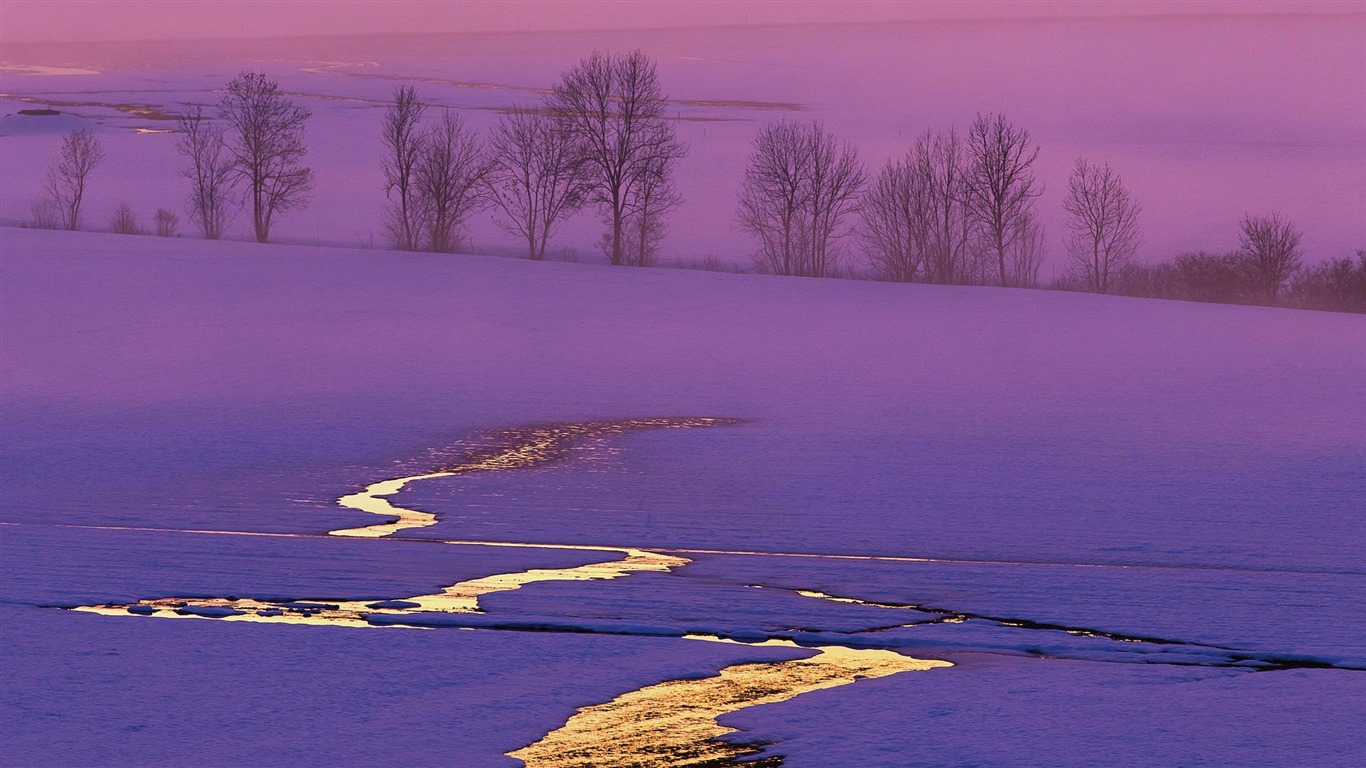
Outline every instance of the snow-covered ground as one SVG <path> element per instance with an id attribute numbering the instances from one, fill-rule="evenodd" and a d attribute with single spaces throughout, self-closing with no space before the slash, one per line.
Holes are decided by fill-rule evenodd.
<path id="1" fill-rule="evenodd" d="M 742 661 L 792 659 L 810 651 L 682 640 L 691 632 L 890 648 L 956 666 L 858 682 L 723 716 L 743 741 L 766 741 L 792 765 L 1353 765 L 1362 763 L 1366 665 L 1362 510 L 1366 496 L 1366 320 L 1358 316 L 1042 292 L 796 279 L 283 245 L 266 245 L 0 228 L 0 520 L 3 765 L 402 764 L 516 766 L 504 755 L 560 726 L 574 711 L 665 680 L 706 675 Z M 194 596 L 366 600 L 429 594 L 456 581 L 531 568 L 565 568 L 606 559 L 599 551 L 436 545 L 450 539 L 649 548 L 691 559 L 684 567 L 604 581 L 541 582 L 484 597 L 463 623 L 572 631 L 357 628 L 115 618 L 45 608 Z M 376 519 L 334 501 L 375 481 L 437 469 L 487 430 L 537 423 L 660 416 L 738 417 L 739 425 L 616 435 L 566 463 L 415 481 L 393 503 L 438 514 L 438 523 L 389 540 L 319 536 Z"/>
<path id="2" fill-rule="evenodd" d="M 757 127 L 775 118 L 821 119 L 876 167 L 926 130 L 966 125 L 976 111 L 1003 110 L 1040 140 L 1041 211 L 1054 243 L 1044 276 L 1062 266 L 1060 206 L 1067 172 L 1077 154 L 1112 162 L 1144 206 L 1142 259 L 1232 248 L 1243 211 L 1280 210 L 1303 227 L 1310 261 L 1362 247 L 1366 143 L 1364 15 L 1027 21 L 80 45 L 7 44 L 0 62 L 0 225 L 22 224 L 64 132 L 91 126 L 109 153 L 91 180 L 84 227 L 103 230 L 116 205 L 181 210 L 185 192 L 171 119 L 187 102 L 213 104 L 238 70 L 261 69 L 315 114 L 307 130 L 319 191 L 310 207 L 279 219 L 276 246 L 245 243 L 248 216 L 238 215 L 227 242 L 142 237 L 0 229 L 0 765 L 518 765 L 508 754 L 563 726 L 577 709 L 740 664 L 814 658 L 814 650 L 689 640 L 688 635 L 890 651 L 954 665 L 858 681 L 722 715 L 740 743 L 764 743 L 789 766 L 1027 765 L 1363 765 L 1366 693 L 1366 319 L 1356 316 L 1037 292 L 596 267 L 598 218 L 582 212 L 552 242 L 553 262 L 382 251 L 378 124 L 394 86 L 408 83 L 486 132 L 509 107 L 529 104 L 585 53 L 639 47 L 656 60 L 687 144 L 665 258 L 746 264 L 750 245 L 730 224 L 744 163 Z M 724 427 L 625 432 L 574 445 L 563 462 L 411 481 L 388 501 L 438 518 L 385 539 L 327 536 L 379 520 L 336 501 L 375 482 L 445 470 L 510 427 L 658 417 L 738 418 Z M 113 617 L 57 609 L 154 600 L 377 601 L 420 596 L 533 568 L 564 576 L 479 593 L 480 614 L 394 610 L 370 627 Z M 517 256 L 519 246 L 482 213 L 471 222 L 470 251 Z M 624 547 L 662 556 L 651 568 L 612 570 Z M 580 547 L 480 546 L 458 540 Z M 61 116 L 17 115 L 50 104 Z"/>

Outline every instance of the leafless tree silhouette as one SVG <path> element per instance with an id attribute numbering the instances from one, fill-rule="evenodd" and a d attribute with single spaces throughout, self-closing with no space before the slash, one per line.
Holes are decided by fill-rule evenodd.
<path id="1" fill-rule="evenodd" d="M 1002 115 L 979 114 L 968 131 L 967 150 L 970 162 L 966 183 L 968 208 L 982 242 L 982 253 L 993 263 L 1000 286 L 1011 285 L 1010 265 L 1013 250 L 1025 244 L 1021 239 L 1031 231 L 1028 221 L 1033 211 L 1033 201 L 1042 191 L 1035 188 L 1032 167 L 1040 151 L 1027 130 L 1013 125 Z"/>
<path id="2" fill-rule="evenodd" d="M 454 252 L 459 246 L 464 223 L 470 215 L 486 204 L 486 180 L 490 167 L 477 137 L 457 113 L 446 110 L 439 121 L 423 132 L 415 176 L 418 210 L 426 249 L 435 252 Z"/>
<path id="3" fill-rule="evenodd" d="M 595 53 L 564 74 L 547 101 L 548 109 L 564 120 L 593 182 L 592 200 L 603 206 L 609 223 L 610 260 L 613 265 L 625 263 L 624 232 L 632 203 L 634 186 L 647 182 L 653 172 L 671 172 L 672 162 L 686 155 L 686 147 L 677 140 L 673 124 L 664 117 L 667 100 L 659 85 L 654 62 L 639 51 L 626 54 Z"/>
<path id="4" fill-rule="evenodd" d="M 1240 250 L 1254 287 L 1261 299 L 1274 303 L 1283 285 L 1300 266 L 1302 259 L 1298 246 L 1302 235 L 1296 226 L 1278 213 L 1263 215 L 1245 214 L 1241 222 L 1240 241 Z"/>
<path id="5" fill-rule="evenodd" d="M 422 136 L 418 127 L 426 107 L 418 99 L 415 89 L 410 86 L 400 86 L 394 92 L 394 102 L 386 112 L 382 132 L 385 154 L 382 165 L 385 178 L 385 194 L 391 200 L 384 225 L 391 244 L 401 250 L 417 250 L 421 243 L 420 223 L 418 217 L 416 174 L 421 151 Z"/>
<path id="6" fill-rule="evenodd" d="M 529 110 L 515 110 L 503 118 L 493 133 L 489 146 L 490 171 L 488 177 L 491 200 L 504 217 L 497 222 L 506 232 L 525 238 L 530 259 L 543 261 L 548 240 L 557 224 L 584 205 L 592 183 L 583 174 L 584 167 L 569 128 L 561 118 Z"/>
<path id="7" fill-rule="evenodd" d="M 1067 225 L 1070 231 L 1067 247 L 1072 263 L 1080 272 L 1088 289 L 1100 293 L 1110 293 L 1115 273 L 1132 260 L 1140 240 L 1136 219 L 1142 207 L 1134 200 L 1117 173 L 1107 164 L 1097 165 L 1079 157 L 1070 176 L 1064 207 L 1069 215 Z"/>
<path id="8" fill-rule="evenodd" d="M 202 106 L 193 104 L 179 120 L 179 128 L 184 137 L 177 143 L 177 151 L 189 160 L 189 165 L 181 174 L 190 181 L 191 189 L 186 203 L 190 219 L 202 232 L 206 239 L 215 240 L 220 238 L 231 218 L 233 169 L 233 159 L 227 148 L 222 128 L 212 125 L 204 115 Z"/>
<path id="9" fill-rule="evenodd" d="M 865 251 L 876 274 L 883 279 L 897 281 L 960 282 L 967 278 L 970 223 L 965 206 L 965 159 L 961 141 L 955 131 L 943 133 L 928 132 L 902 157 L 889 161 L 875 182 L 863 196 L 861 224 L 858 231 Z"/>
<path id="10" fill-rule="evenodd" d="M 304 207 L 313 189 L 313 170 L 301 164 L 308 148 L 304 144 L 304 126 L 312 112 L 299 106 L 280 93 L 277 82 L 268 80 L 262 73 L 244 72 L 229 83 L 219 106 L 220 116 L 233 132 L 227 146 L 232 157 L 234 176 L 247 185 L 247 196 L 251 201 L 255 236 L 258 242 L 267 243 L 275 214 Z"/>
<path id="11" fill-rule="evenodd" d="M 741 188 L 737 218 L 739 228 L 757 237 L 760 247 L 755 259 L 761 269 L 779 275 L 829 276 L 834 273 L 838 255 L 835 247 L 849 216 L 858 210 L 860 193 L 865 181 L 865 172 L 852 145 L 839 141 L 818 123 L 779 121 L 765 126 L 758 135 Z"/>
<path id="12" fill-rule="evenodd" d="M 58 158 L 49 168 L 44 187 L 48 204 L 59 213 L 62 224 L 69 230 L 76 230 L 79 225 L 79 218 L 90 174 L 106 156 L 100 142 L 89 129 L 82 128 L 71 132 L 64 139 Z"/>

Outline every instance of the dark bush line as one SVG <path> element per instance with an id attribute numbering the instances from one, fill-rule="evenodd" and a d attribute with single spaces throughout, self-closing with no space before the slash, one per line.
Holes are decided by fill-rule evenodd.
<path id="1" fill-rule="evenodd" d="M 1268 296 L 1261 279 L 1245 252 L 1208 253 L 1204 251 L 1182 254 L 1169 261 L 1153 264 L 1128 264 L 1118 274 L 1111 293 L 1128 296 L 1232 304 L 1257 305 L 1328 311 L 1366 313 L 1366 249 L 1357 251 L 1356 256 L 1331 259 L 1319 264 L 1303 266 L 1292 273 L 1286 285 L 1274 296 Z M 1078 278 L 1068 275 L 1056 280 L 1048 287 L 1059 290 L 1084 290 Z"/>

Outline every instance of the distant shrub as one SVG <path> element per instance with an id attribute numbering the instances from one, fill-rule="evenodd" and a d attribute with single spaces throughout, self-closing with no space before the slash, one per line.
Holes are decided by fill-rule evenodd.
<path id="1" fill-rule="evenodd" d="M 1333 259 L 1318 265 L 1303 268 L 1294 275 L 1284 297 L 1286 305 L 1309 309 L 1366 313 L 1366 250 L 1358 250 L 1355 261 L 1349 257 Z"/>
<path id="2" fill-rule="evenodd" d="M 724 262 L 718 257 L 714 255 L 708 255 L 698 259 L 687 260 L 683 259 L 676 260 L 672 266 L 679 269 L 686 269 L 704 271 L 734 273 L 744 273 L 748 271 L 745 265 Z"/>
<path id="3" fill-rule="evenodd" d="M 136 215 L 129 203 L 121 203 L 115 211 L 110 222 L 111 231 L 117 234 L 139 234 L 143 233 L 137 222 Z"/>
<path id="4" fill-rule="evenodd" d="M 156 234 L 162 237 L 178 237 L 179 218 L 177 214 L 165 208 L 158 208 L 155 218 Z"/>
<path id="5" fill-rule="evenodd" d="M 31 205 L 31 226 L 40 229 L 57 229 L 61 224 L 62 215 L 60 208 L 51 201 L 45 199 L 34 201 Z"/>
<path id="6" fill-rule="evenodd" d="M 1172 263 L 1175 274 L 1177 295 L 1172 297 L 1197 301 L 1221 303 L 1234 303 L 1245 302 L 1251 298 L 1250 274 L 1243 254 L 1236 252 L 1213 254 L 1204 251 L 1179 255 Z"/>

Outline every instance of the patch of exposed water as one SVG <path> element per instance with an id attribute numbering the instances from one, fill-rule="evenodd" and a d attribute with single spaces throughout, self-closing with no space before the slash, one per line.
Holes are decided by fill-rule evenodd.
<path id="1" fill-rule="evenodd" d="M 721 740 L 721 736 L 737 731 L 718 723 L 719 716 L 753 706 L 785 701 L 808 692 L 901 673 L 953 666 L 949 661 L 917 659 L 888 650 L 858 649 L 834 645 L 812 647 L 814 656 L 787 661 L 745 663 L 726 667 L 710 678 L 672 680 L 632 691 L 602 704 L 581 708 L 562 726 L 531 745 L 506 754 L 523 761 L 528 768 L 663 768 L 667 766 L 773 766 L 782 763 L 780 759 L 738 762 L 759 752 L 755 745 Z M 801 647 L 790 641 L 770 640 L 749 645 Z M 692 639 L 720 642 L 736 642 L 711 636 L 688 636 Z"/>

